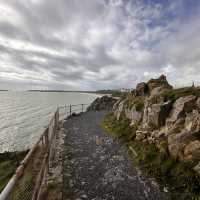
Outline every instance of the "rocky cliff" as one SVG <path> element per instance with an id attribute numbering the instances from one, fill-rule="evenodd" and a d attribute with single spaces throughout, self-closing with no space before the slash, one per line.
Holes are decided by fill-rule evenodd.
<path id="1" fill-rule="evenodd" d="M 117 100 L 115 98 L 105 95 L 106 96 L 99 97 L 95 99 L 87 109 L 87 111 L 95 111 L 106 110 L 110 110 L 108 111 L 112 110 L 113 105 L 115 104 Z"/>
<path id="2" fill-rule="evenodd" d="M 144 143 L 155 144 L 160 150 L 164 143 L 171 157 L 183 161 L 191 161 L 194 163 L 193 170 L 200 174 L 200 89 L 193 86 L 193 87 L 174 89 L 168 82 L 165 76 L 161 75 L 158 79 L 150 79 L 147 83 L 143 82 L 138 84 L 134 90 L 125 97 L 120 99 L 114 104 L 113 109 L 114 115 L 117 120 L 129 119 L 130 125 L 136 129 L 135 140 L 141 141 Z"/>

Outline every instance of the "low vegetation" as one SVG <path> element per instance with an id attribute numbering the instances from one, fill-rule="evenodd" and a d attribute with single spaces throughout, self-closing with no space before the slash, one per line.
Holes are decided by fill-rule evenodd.
<path id="1" fill-rule="evenodd" d="M 143 111 L 144 107 L 144 99 L 143 97 L 139 97 L 138 95 L 138 97 L 134 97 L 134 99 L 129 93 L 126 97 L 126 100 L 125 105 L 128 106 L 126 107 L 130 109 L 134 107 L 132 106 L 135 106 L 136 111 Z"/>
<path id="2" fill-rule="evenodd" d="M 170 101 L 175 102 L 178 98 L 183 97 L 190 95 L 194 95 L 195 96 L 200 97 L 200 88 L 198 87 L 183 87 L 185 88 L 180 88 L 167 91 L 168 92 L 163 93 L 164 98 L 167 100 L 172 100 Z"/>
<path id="3" fill-rule="evenodd" d="M 25 156 L 27 152 L 8 152 L 4 153 L 1 153 L 0 156 L 0 192 L 1 192 L 7 183 L 14 173 L 20 162 Z"/>
<path id="4" fill-rule="evenodd" d="M 164 141 L 159 149 L 154 145 L 147 144 L 134 140 L 137 127 L 129 127 L 130 122 L 127 120 L 117 121 L 111 113 L 104 119 L 103 127 L 116 138 L 124 144 L 130 149 L 131 149 L 130 153 L 133 158 L 134 165 L 141 169 L 143 173 L 150 177 L 154 177 L 160 185 L 160 186 L 169 190 L 170 199 L 175 200 L 200 200 L 200 177 L 190 169 L 192 165 L 193 167 L 193 163 L 185 162 L 180 162 L 171 158 L 169 155 L 167 148 L 167 145 Z"/>

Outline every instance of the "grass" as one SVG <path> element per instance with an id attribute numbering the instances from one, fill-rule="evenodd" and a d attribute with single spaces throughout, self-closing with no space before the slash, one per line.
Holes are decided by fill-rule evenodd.
<path id="1" fill-rule="evenodd" d="M 117 121 L 111 113 L 104 120 L 102 125 L 106 130 L 107 132 L 112 133 L 113 137 L 117 138 L 124 144 L 131 149 L 134 149 L 134 153 L 130 153 L 133 158 L 134 165 L 141 169 L 144 174 L 151 177 L 154 177 L 160 185 L 162 187 L 167 187 L 169 190 L 170 200 L 196 200 L 200 199 L 200 178 L 192 169 L 195 163 L 183 162 L 177 161 L 170 157 L 168 151 L 166 142 L 161 142 L 159 150 L 155 145 L 145 144 L 134 140 L 135 133 L 136 127 L 130 128 L 127 120 Z"/>
<path id="2" fill-rule="evenodd" d="M 9 152 L 1 153 L 0 156 L 0 192 L 1 192 L 8 182 L 10 178 L 11 178 L 20 162 L 24 157 L 26 155 L 27 151 L 23 152 Z"/>
<path id="3" fill-rule="evenodd" d="M 166 101 L 167 100 L 172 100 L 170 101 L 175 102 L 178 98 L 183 97 L 190 95 L 194 95 L 195 96 L 200 97 L 200 88 L 194 87 L 183 87 L 185 88 L 180 88 L 167 91 L 168 92 L 163 93 L 163 95 Z"/>
<path id="4" fill-rule="evenodd" d="M 139 111 L 143 111 L 144 107 L 144 97 L 139 97 L 141 96 L 135 97 L 133 97 L 129 95 L 130 96 L 127 96 L 125 103 L 125 105 L 130 109 L 134 106 L 135 106 L 136 111 L 141 112 Z"/>

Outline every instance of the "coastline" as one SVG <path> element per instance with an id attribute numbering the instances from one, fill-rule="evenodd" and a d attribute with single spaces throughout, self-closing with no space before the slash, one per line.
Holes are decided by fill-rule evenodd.
<path id="1" fill-rule="evenodd" d="M 21 92 L 9 91 L 7 92 L 2 92 L 0 96 L 1 100 L 1 104 L 0 106 L 1 110 L 0 129 L 0 141 L 1 139 L 0 152 L 2 153 L 5 151 L 22 151 L 27 149 L 31 147 L 38 139 L 43 131 L 45 126 L 49 124 L 49 120 L 55 111 L 58 106 L 63 106 L 77 104 L 89 104 L 95 99 L 102 96 L 98 94 L 86 93 L 41 93 Z M 14 103 L 12 103 L 14 99 Z"/>

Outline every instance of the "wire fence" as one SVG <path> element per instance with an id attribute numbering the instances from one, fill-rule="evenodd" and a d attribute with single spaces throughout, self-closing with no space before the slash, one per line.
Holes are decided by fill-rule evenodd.
<path id="1" fill-rule="evenodd" d="M 89 104 L 78 104 L 76 105 L 68 105 L 59 107 L 59 115 L 61 120 L 67 118 L 67 117 L 72 115 L 75 114 L 79 113 L 84 112 L 86 111 Z"/>
<path id="2" fill-rule="evenodd" d="M 57 109 L 49 123 L 48 127 L 46 128 L 36 144 L 32 147 L 22 162 L 21 162 L 12 178 L 11 178 L 6 186 L 0 195 L 0 200 L 42 200 L 42 186 L 45 185 L 46 180 L 45 178 L 48 173 L 51 173 L 52 165 L 54 158 L 56 146 L 55 148 L 55 138 L 59 128 L 59 121 L 65 119 L 74 114 L 81 113 L 86 111 L 88 104 L 78 104 L 76 105 L 72 105 L 62 106 Z"/>

